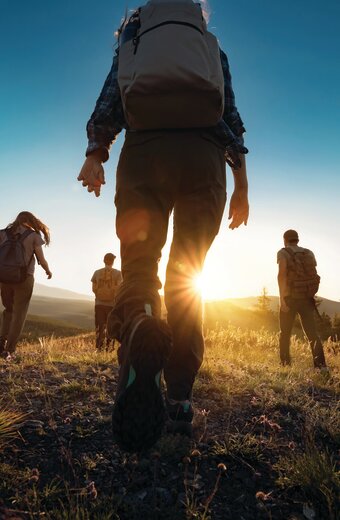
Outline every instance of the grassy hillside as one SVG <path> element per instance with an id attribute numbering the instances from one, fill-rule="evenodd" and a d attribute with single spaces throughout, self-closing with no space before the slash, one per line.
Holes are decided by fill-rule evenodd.
<path id="1" fill-rule="evenodd" d="M 70 325 L 70 323 L 51 319 L 40 316 L 28 315 L 21 338 L 22 341 L 32 342 L 37 341 L 42 337 L 51 336 L 58 338 L 79 335 L 83 330 L 79 327 Z"/>
<path id="2" fill-rule="evenodd" d="M 205 360 L 195 385 L 194 397 L 195 415 L 193 440 L 164 434 L 152 450 L 137 455 L 121 452 L 111 440 L 110 419 L 118 371 L 115 353 L 95 353 L 93 334 L 64 339 L 46 338 L 35 345 L 21 345 L 21 360 L 11 364 L 0 362 L 0 518 L 63 520 L 189 520 L 266 520 L 298 520 L 307 519 L 336 520 L 340 518 L 340 404 L 340 344 L 325 344 L 330 375 L 311 369 L 311 355 L 306 344 L 294 338 L 292 344 L 293 364 L 290 369 L 278 366 L 277 335 L 261 331 L 244 331 L 230 326 L 207 334 Z"/>
<path id="3" fill-rule="evenodd" d="M 54 297 L 38 295 L 33 295 L 32 299 L 30 303 L 29 312 L 32 315 L 41 317 L 41 321 L 55 322 L 73 329 L 93 330 L 94 326 L 94 301 L 89 299 L 87 300 L 75 299 L 71 296 L 76 294 L 69 291 L 59 290 L 55 288 L 48 288 L 49 293 L 44 286 L 38 286 L 43 288 L 42 294 L 63 294 L 64 297 Z M 209 301 L 205 303 L 205 311 L 206 327 L 210 329 L 215 328 L 216 324 L 220 324 L 224 325 L 231 324 L 244 329 L 250 329 L 258 330 L 262 327 L 265 327 L 272 331 L 277 331 L 278 321 L 275 315 L 278 307 L 278 298 L 270 296 L 270 302 L 271 308 L 274 313 L 270 319 L 257 311 L 256 308 L 258 301 L 256 297 L 215 301 Z M 323 299 L 319 308 L 321 313 L 325 312 L 331 316 L 337 313 L 340 314 L 340 302 L 336 302 L 325 299 Z M 0 302 L 0 312 L 2 307 Z M 298 333 L 299 327 L 296 330 Z"/>
<path id="4" fill-rule="evenodd" d="M 94 302 L 92 301 L 57 298 L 38 296 L 33 296 L 30 303 L 29 310 L 29 315 L 39 316 L 43 320 L 61 322 L 69 327 L 87 330 L 93 329 L 94 325 Z M 0 301 L 0 312 L 3 308 Z"/>
<path id="5" fill-rule="evenodd" d="M 93 327 L 94 321 L 94 303 L 89 301 L 63 299 L 44 297 L 33 297 L 30 304 L 29 312 L 32 314 L 58 320 L 69 323 L 72 326 L 76 326 L 80 328 L 89 329 Z"/>

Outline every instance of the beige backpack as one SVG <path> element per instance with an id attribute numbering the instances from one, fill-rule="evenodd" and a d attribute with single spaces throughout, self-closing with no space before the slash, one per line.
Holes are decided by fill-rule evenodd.
<path id="1" fill-rule="evenodd" d="M 114 270 L 102 269 L 97 280 L 96 298 L 102 301 L 113 302 L 115 298 L 117 290 L 120 280 L 120 278 L 118 282 L 118 276 Z"/>
<path id="2" fill-rule="evenodd" d="M 301 251 L 294 251 L 288 247 L 283 249 L 288 253 L 288 283 L 290 296 L 294 298 L 305 298 L 314 297 L 318 291 L 320 282 L 320 277 L 317 272 L 315 262 L 315 258 L 312 252 L 308 249 L 304 249 Z"/>
<path id="3" fill-rule="evenodd" d="M 217 38 L 207 30 L 200 5 L 188 0 L 160 3 L 150 1 L 140 9 L 140 26 L 135 37 L 121 45 L 119 53 L 118 79 L 126 120 L 131 130 L 208 127 L 216 125 L 222 116 L 224 108 L 224 81 Z"/>

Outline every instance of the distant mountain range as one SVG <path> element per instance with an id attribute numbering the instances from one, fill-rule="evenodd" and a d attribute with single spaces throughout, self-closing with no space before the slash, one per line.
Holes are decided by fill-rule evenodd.
<path id="1" fill-rule="evenodd" d="M 44 322 L 56 323 L 58 322 L 63 326 L 68 326 L 72 328 L 79 328 L 85 330 L 93 330 L 94 326 L 94 299 L 90 296 L 59 288 L 46 286 L 41 284 L 35 284 L 34 294 L 30 303 L 29 311 L 29 315 L 33 315 L 36 321 L 40 316 Z M 230 318 L 231 322 L 245 321 L 250 322 L 250 316 L 256 308 L 258 301 L 258 297 L 249 297 L 245 298 L 238 298 L 207 302 L 206 305 L 207 316 L 214 309 L 213 313 L 228 320 Z M 322 297 L 322 302 L 318 310 L 332 316 L 340 312 L 340 302 L 333 301 Z M 279 299 L 277 296 L 269 296 L 272 310 L 278 310 Z M 0 303 L 0 310 L 3 308 Z"/>
<path id="2" fill-rule="evenodd" d="M 89 295 L 83 294 L 60 288 L 43 285 L 44 284 L 35 283 L 33 292 L 34 296 L 43 297 L 47 297 L 54 298 L 72 300 L 78 300 L 93 301 L 94 297 Z"/>
<path id="3" fill-rule="evenodd" d="M 324 298 L 321 296 L 317 297 L 322 301 L 318 308 L 320 313 L 324 312 L 332 317 L 336 314 L 340 314 L 340 301 L 335 301 Z M 244 298 L 229 299 L 225 301 L 243 309 L 255 309 L 258 302 L 258 297 L 247 297 Z M 279 310 L 278 309 L 279 303 L 279 296 L 271 296 L 267 295 L 270 300 L 270 308 L 275 311 Z"/>

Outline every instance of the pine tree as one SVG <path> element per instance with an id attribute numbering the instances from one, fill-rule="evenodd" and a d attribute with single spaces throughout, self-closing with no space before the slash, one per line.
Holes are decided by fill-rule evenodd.
<path id="1" fill-rule="evenodd" d="M 257 308 L 264 313 L 270 313 L 271 311 L 270 305 L 271 301 L 271 300 L 268 296 L 268 292 L 266 288 L 264 287 L 263 286 L 262 293 L 257 299 L 258 300 L 257 307 Z"/>
<path id="2" fill-rule="evenodd" d="M 340 341 L 340 315 L 337 313 L 336 313 L 333 318 L 333 323 L 332 321 L 333 329 L 333 333 L 337 340 L 338 341 Z"/>

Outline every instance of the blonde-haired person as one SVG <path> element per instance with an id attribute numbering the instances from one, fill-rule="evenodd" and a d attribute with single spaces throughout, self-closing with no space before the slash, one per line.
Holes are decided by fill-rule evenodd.
<path id="1" fill-rule="evenodd" d="M 52 275 L 42 249 L 42 245 L 49 245 L 50 241 L 50 234 L 47 226 L 31 213 L 27 211 L 23 211 L 17 215 L 16 219 L 4 229 L 0 231 L 0 247 L 9 237 L 15 237 L 19 239 L 25 234 L 25 236 L 22 242 L 25 260 L 27 267 L 27 275 L 24 281 L 17 283 L 1 283 L 1 298 L 4 308 L 0 336 L 0 356 L 9 360 L 13 357 L 14 352 L 25 322 L 34 284 L 35 257 L 46 273 L 48 279 L 51 279 Z"/>

